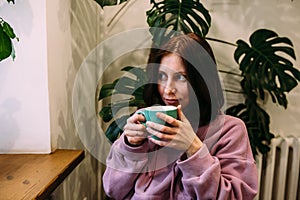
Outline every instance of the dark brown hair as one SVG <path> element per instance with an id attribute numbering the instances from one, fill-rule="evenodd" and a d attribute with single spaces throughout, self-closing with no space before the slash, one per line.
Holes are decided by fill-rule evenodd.
<path id="1" fill-rule="evenodd" d="M 216 117 L 224 103 L 224 98 L 220 81 L 218 74 L 215 58 L 211 47 L 205 39 L 193 33 L 189 33 L 184 35 L 175 36 L 169 40 L 158 49 L 151 50 L 147 67 L 147 72 L 149 76 L 149 84 L 145 85 L 144 95 L 144 99 L 147 105 L 150 106 L 156 104 L 164 104 L 158 91 L 157 79 L 158 75 L 159 65 L 163 56 L 174 53 L 181 57 L 186 68 L 187 78 L 197 98 L 189 104 L 187 112 L 195 110 L 193 107 L 198 106 L 201 115 L 196 123 L 198 127 L 207 124 Z M 189 119 L 193 118 L 194 112 L 186 113 Z"/>

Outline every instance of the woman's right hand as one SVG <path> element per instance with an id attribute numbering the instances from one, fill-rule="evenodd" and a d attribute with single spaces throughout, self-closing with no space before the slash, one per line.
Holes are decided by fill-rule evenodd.
<path id="1" fill-rule="evenodd" d="M 127 138 L 128 143 L 135 146 L 142 144 L 145 139 L 146 141 L 146 139 L 148 135 L 146 131 L 146 127 L 142 124 L 140 123 L 145 121 L 145 119 L 143 115 L 136 113 L 126 120 L 128 121 L 124 127 L 124 130 L 123 135 L 124 133 Z"/>

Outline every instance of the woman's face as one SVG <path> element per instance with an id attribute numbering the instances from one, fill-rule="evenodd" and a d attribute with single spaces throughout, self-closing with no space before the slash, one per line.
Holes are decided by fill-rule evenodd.
<path id="1" fill-rule="evenodd" d="M 166 105 L 171 105 L 176 106 L 181 104 L 182 108 L 186 108 L 189 103 L 189 91 L 187 78 L 187 73 L 185 67 L 181 58 L 175 54 L 171 53 L 162 57 L 159 69 L 158 76 L 158 90 L 161 97 L 163 101 Z"/>

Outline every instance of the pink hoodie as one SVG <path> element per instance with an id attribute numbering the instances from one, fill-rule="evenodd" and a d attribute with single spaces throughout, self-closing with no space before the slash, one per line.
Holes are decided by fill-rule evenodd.
<path id="1" fill-rule="evenodd" d="M 197 135 L 205 143 L 198 152 L 187 158 L 185 153 L 166 147 L 162 148 L 155 145 L 148 140 L 140 146 L 134 147 L 127 145 L 125 137 L 122 135 L 113 145 L 107 160 L 107 167 L 103 177 L 103 183 L 104 189 L 107 195 L 115 199 L 178 199 L 241 199 L 246 200 L 254 198 L 257 192 L 258 186 L 258 180 L 255 162 L 252 154 L 246 129 L 244 124 L 240 119 L 225 115 L 220 115 L 211 124 L 198 129 Z"/>

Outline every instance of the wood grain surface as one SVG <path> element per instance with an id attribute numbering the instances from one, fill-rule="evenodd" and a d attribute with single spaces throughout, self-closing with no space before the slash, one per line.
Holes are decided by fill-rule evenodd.
<path id="1" fill-rule="evenodd" d="M 57 150 L 50 154 L 0 154 L 0 200 L 39 199 L 46 199 L 55 189 L 72 171 L 84 158 L 84 150 Z"/>

